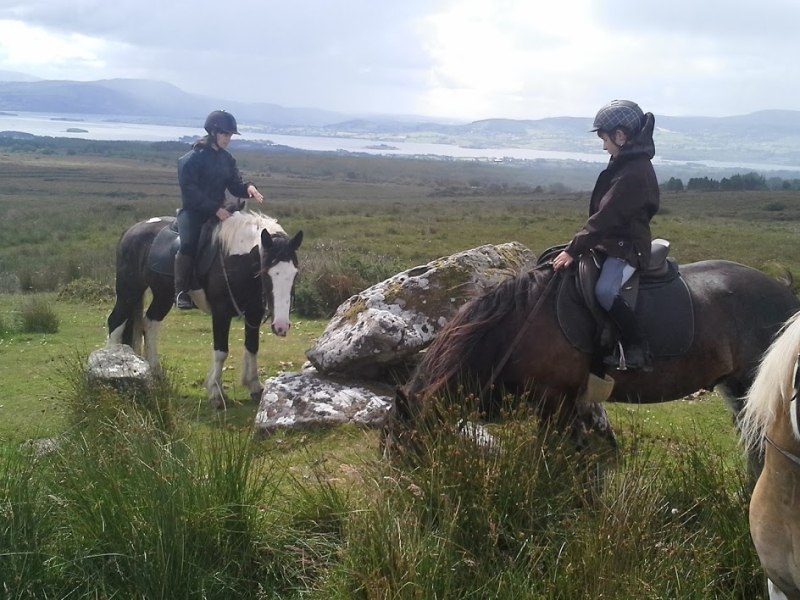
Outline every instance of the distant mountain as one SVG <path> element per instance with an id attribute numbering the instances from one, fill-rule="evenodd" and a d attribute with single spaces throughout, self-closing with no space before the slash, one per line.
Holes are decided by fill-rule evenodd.
<path id="1" fill-rule="evenodd" d="M 260 132 L 316 136 L 348 136 L 383 143 L 406 141 L 436 143 L 475 148 L 514 148 L 599 154 L 602 150 L 597 138 L 589 132 L 591 117 L 558 117 L 534 120 L 488 119 L 466 123 L 449 121 L 432 122 L 430 118 L 405 115 L 351 115 L 310 108 L 292 108 L 268 103 L 227 101 L 186 92 L 169 83 L 136 79 L 115 79 L 86 82 L 41 80 L 19 80 L 30 76 L 0 71 L 0 111 L 20 111 L 101 115 L 107 120 L 197 126 L 211 110 L 221 108 L 231 111 L 241 123 Z M 709 161 L 800 166 L 800 111 L 765 110 L 746 115 L 717 118 L 656 116 L 656 150 L 659 158 L 677 161 Z"/>
<path id="2" fill-rule="evenodd" d="M 23 73 L 8 71 L 0 70 L 0 81 L 10 81 L 27 82 L 40 81 L 41 79 L 37 77 Z"/>
<path id="3" fill-rule="evenodd" d="M 347 119 L 349 115 L 316 109 L 289 108 L 274 104 L 232 102 L 184 92 L 172 84 L 157 81 L 132 79 L 113 79 L 85 82 L 49 80 L 33 81 L 0 81 L 0 110 L 11 111 L 46 112 L 102 115 L 146 118 L 155 121 L 167 121 L 178 124 L 184 122 L 195 124 L 212 110 L 222 108 L 234 113 L 238 120 L 254 124 L 315 127 Z"/>
<path id="4" fill-rule="evenodd" d="M 710 161 L 776 165 L 800 167 L 800 111 L 765 110 L 746 115 L 726 117 L 674 117 L 657 115 L 655 138 L 658 157 L 674 161 Z M 346 132 L 356 136 L 387 143 L 401 141 L 440 143 L 473 148 L 522 148 L 598 154 L 602 147 L 595 135 L 590 133 L 592 118 L 568 117 L 555 117 L 535 120 L 489 119 L 463 124 L 449 125 L 362 119 L 333 124 L 321 129 L 325 135 L 339 135 Z"/>

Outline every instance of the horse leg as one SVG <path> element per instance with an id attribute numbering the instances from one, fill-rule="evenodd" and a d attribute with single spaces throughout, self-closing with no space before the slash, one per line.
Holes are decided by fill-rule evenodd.
<path id="1" fill-rule="evenodd" d="M 152 286 L 153 294 L 153 298 L 146 312 L 143 327 L 144 349 L 144 356 L 147 361 L 155 372 L 160 372 L 160 365 L 157 347 L 158 335 L 160 328 L 162 322 L 171 309 L 173 300 L 172 285 L 165 287 L 161 286 Z"/>
<path id="2" fill-rule="evenodd" d="M 717 384 L 716 388 L 733 413 L 733 423 L 738 432 L 739 429 L 738 420 L 739 414 L 743 407 L 746 395 L 752 382 L 751 380 L 745 381 L 735 377 L 730 377 Z M 746 448 L 746 459 L 747 467 L 748 485 L 751 491 L 760 475 L 764 465 L 763 459 L 763 455 L 759 446 Z"/>
<path id="3" fill-rule="evenodd" d="M 116 303 L 107 319 L 107 326 L 108 330 L 107 345 L 120 344 L 125 344 L 131 347 L 137 353 L 141 354 L 141 329 L 140 325 L 142 318 L 144 290 L 139 291 L 121 289 L 118 284 Z"/>
<path id="4" fill-rule="evenodd" d="M 217 312 L 212 312 L 213 344 L 213 351 L 212 364 L 205 380 L 204 385 L 209 394 L 209 403 L 212 407 L 223 409 L 227 407 L 227 398 L 223 392 L 221 375 L 225 361 L 228 355 L 228 340 L 231 321 L 231 317 Z"/>
<path id="5" fill-rule="evenodd" d="M 256 401 L 260 401 L 263 391 L 263 386 L 259 380 L 257 368 L 257 355 L 259 347 L 259 326 L 252 327 L 247 324 L 250 319 L 246 314 L 245 323 L 245 339 L 244 343 L 245 347 L 240 381 L 242 385 L 248 388 L 252 400 Z M 260 318 L 253 322 L 260 323 Z"/>

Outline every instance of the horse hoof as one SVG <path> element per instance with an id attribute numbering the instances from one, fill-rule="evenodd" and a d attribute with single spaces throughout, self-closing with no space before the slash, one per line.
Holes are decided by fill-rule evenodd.
<path id="1" fill-rule="evenodd" d="M 215 396 L 210 398 L 209 399 L 209 406 L 218 410 L 225 410 L 228 406 L 230 404 L 228 399 L 225 397 Z"/>
<path id="2" fill-rule="evenodd" d="M 260 402 L 261 398 L 263 394 L 263 388 L 262 390 L 255 392 L 251 392 L 250 395 L 251 400 L 255 402 Z"/>

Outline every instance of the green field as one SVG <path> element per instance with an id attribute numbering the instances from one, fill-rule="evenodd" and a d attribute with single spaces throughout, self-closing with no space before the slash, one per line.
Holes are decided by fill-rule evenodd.
<path id="1" fill-rule="evenodd" d="M 730 580 L 732 571 L 757 578 L 757 564 L 746 536 L 745 502 L 737 498 L 743 468 L 730 417 L 716 393 L 655 406 L 611 405 L 608 411 L 622 439 L 624 456 L 639 456 L 626 472 L 646 493 L 680 495 L 673 479 L 657 490 L 647 487 L 660 463 L 673 461 L 684 485 L 714 482 L 712 491 L 683 490 L 682 502 L 697 530 L 684 523 L 662 523 L 670 544 L 708 550 L 694 566 L 690 554 L 675 550 L 673 563 L 631 571 L 631 563 L 617 564 L 602 546 L 568 550 L 569 565 L 549 555 L 548 544 L 536 550 L 509 540 L 486 550 L 486 558 L 466 556 L 464 547 L 444 549 L 440 542 L 469 545 L 462 527 L 499 527 L 506 517 L 490 516 L 500 509 L 478 493 L 474 508 L 430 504 L 423 512 L 406 497 L 412 484 L 429 494 L 449 495 L 445 476 L 435 481 L 425 469 L 387 475 L 378 460 L 376 432 L 348 428 L 276 435 L 260 443 L 256 454 L 269 457 L 304 481 L 322 482 L 320 486 L 289 486 L 285 503 L 294 504 L 299 493 L 315 516 L 293 514 L 302 539 L 330 542 L 309 550 L 308 574 L 290 578 L 261 597 L 413 598 L 489 597 L 491 585 L 498 597 L 567 598 L 583 585 L 598 597 L 699 598 L 747 598 L 756 584 Z M 306 350 L 325 327 L 327 314 L 351 294 L 396 272 L 450 253 L 488 243 L 521 242 L 536 252 L 569 239 L 585 220 L 588 192 L 559 195 L 533 191 L 558 175 L 546 170 L 523 172 L 492 165 L 404 159 L 241 153 L 236 155 L 246 178 L 254 181 L 266 197 L 262 210 L 278 218 L 288 233 L 303 229 L 297 308 L 288 338 L 279 339 L 263 330 L 259 364 L 264 379 L 283 370 L 299 370 Z M 105 319 L 112 305 L 114 247 L 122 231 L 139 220 L 173 213 L 179 204 L 174 164 L 180 150 L 131 144 L 115 154 L 0 150 L 0 438 L 10 450 L 29 438 L 52 437 L 75 431 L 75 389 L 70 383 L 90 352 L 105 344 Z M 793 252 L 800 228 L 800 197 L 796 192 L 664 193 L 661 210 L 652 223 L 654 235 L 672 241 L 672 255 L 682 262 L 716 258 L 738 261 L 777 276 L 800 275 L 800 256 Z M 231 353 L 223 377 L 230 396 L 243 402 L 222 414 L 207 408 L 202 383 L 211 358 L 211 319 L 199 313 L 172 314 L 167 318 L 159 340 L 162 359 L 174 380 L 176 393 L 169 400 L 196 437 L 213 439 L 222 432 L 249 432 L 257 408 L 237 381 L 242 348 L 241 323 L 233 323 Z M 21 333 L 20 317 L 32 297 L 45 302 L 58 317 L 57 333 Z M 713 496 L 725 505 L 718 510 L 731 517 L 730 531 L 717 531 L 706 541 L 706 514 L 699 509 Z M 557 516 L 595 535 L 596 518 L 623 518 L 614 511 L 632 509 L 609 501 L 605 517 L 587 513 Z M 612 579 L 627 571 L 630 580 L 598 584 L 569 577 L 591 577 L 589 555 Z M 660 544 L 658 531 L 630 533 L 639 543 Z M 402 497 L 400 504 L 376 502 L 375 490 Z M 431 554 L 447 560 L 462 556 L 457 566 L 428 562 Z M 532 532 L 538 525 L 514 520 L 505 525 Z M 443 448 L 455 466 L 461 454 L 456 445 Z M 431 531 L 388 530 L 412 522 Z M 390 537 L 410 552 L 378 546 Z M 465 498 L 487 483 L 475 480 L 461 494 Z M 539 576 L 556 578 L 550 589 L 532 580 Z M 464 516 L 441 530 L 448 514 Z M 688 470 L 699 468 L 706 469 L 696 481 Z M 503 458 L 497 468 L 520 468 Z M 563 544 L 563 531 L 547 531 Z M 469 521 L 488 510 L 479 526 Z M 109 578 L 106 591 L 121 590 Z M 356 551 L 355 544 L 376 544 Z M 152 597 L 140 591 L 128 597 Z"/>

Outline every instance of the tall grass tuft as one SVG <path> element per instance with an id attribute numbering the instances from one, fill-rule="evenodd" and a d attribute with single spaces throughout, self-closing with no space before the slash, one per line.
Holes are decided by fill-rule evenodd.
<path id="1" fill-rule="evenodd" d="M 554 431 L 539 431 L 522 410 L 508 414 L 508 420 L 494 431 L 501 451 L 489 453 L 461 434 L 457 424 L 469 414 L 442 407 L 445 423 L 421 425 L 422 460 L 413 462 L 413 467 L 390 467 L 373 475 L 374 492 L 367 508 L 354 515 L 348 528 L 348 545 L 337 574 L 335 598 L 528 598 L 545 599 L 606 598 L 610 599 L 649 598 L 743 599 L 757 597 L 764 592 L 763 576 L 749 537 L 745 501 L 739 492 L 745 479 L 742 470 L 723 463 L 718 450 L 696 442 L 676 461 L 667 461 L 658 440 L 640 438 L 635 431 L 622 444 L 637 449 L 623 465 L 603 466 L 601 457 L 575 455 L 567 441 Z M 605 471 L 599 482 L 594 474 Z"/>
<path id="2" fill-rule="evenodd" d="M 52 518 L 53 503 L 48 498 L 46 461 L 38 461 L 34 455 L 3 444 L 0 448 L 0 597 L 12 599 L 53 597 L 47 594 L 50 587 L 51 571 L 47 561 L 51 558 L 50 546 L 56 534 L 57 521 Z"/>
<path id="3" fill-rule="evenodd" d="M 60 440 L 57 452 L 34 464 L 11 454 L 0 463 L 0 487 L 8 501 L 0 502 L 0 572 L 3 598 L 247 598 L 300 597 L 318 584 L 340 544 L 346 514 L 339 495 L 324 485 L 301 485 L 285 478 L 286 468 L 277 455 L 263 454 L 249 432 L 220 428 L 195 434 L 171 408 L 170 397 L 176 391 L 167 377 L 146 396 L 131 398 L 103 385 L 93 390 L 77 364 L 66 368 L 70 429 Z"/>
<path id="4" fill-rule="evenodd" d="M 57 333 L 59 329 L 60 323 L 59 317 L 48 301 L 38 297 L 32 297 L 23 303 L 18 311 L 19 331 L 23 333 L 50 334 Z"/>

